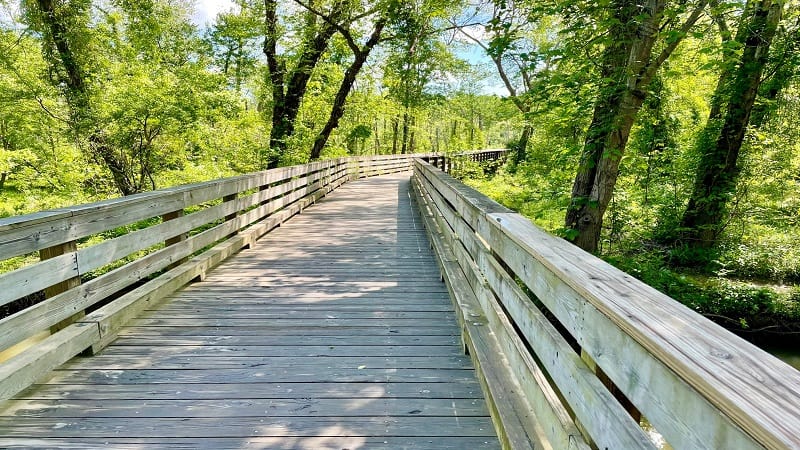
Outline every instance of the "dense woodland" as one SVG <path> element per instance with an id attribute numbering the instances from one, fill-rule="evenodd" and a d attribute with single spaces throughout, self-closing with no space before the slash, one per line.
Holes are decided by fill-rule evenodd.
<path id="1" fill-rule="evenodd" d="M 239 0 L 207 26 L 193 23 L 194 6 L 190 0 L 0 0 L 0 214 L 4 216 L 340 155 L 459 151 L 497 146 L 514 150 L 507 164 L 494 172 L 475 166 L 465 180 L 551 231 L 604 258 L 726 326 L 746 333 L 800 335 L 800 154 L 797 125 L 800 113 L 800 3 L 780 0 L 584 0 L 494 1 Z"/>

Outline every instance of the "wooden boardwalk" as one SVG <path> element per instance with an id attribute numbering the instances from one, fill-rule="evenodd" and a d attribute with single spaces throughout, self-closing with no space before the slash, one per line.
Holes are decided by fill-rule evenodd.
<path id="1" fill-rule="evenodd" d="M 498 442 L 470 359 L 464 355 L 452 305 L 417 214 L 408 198 L 409 174 L 371 178 L 349 183 L 211 272 L 204 281 L 191 284 L 125 327 L 116 342 L 95 357 L 78 357 L 57 370 L 52 378 L 23 392 L 0 409 L 0 447 L 67 448 L 307 448 L 311 449 L 404 448 L 499 448 Z"/>

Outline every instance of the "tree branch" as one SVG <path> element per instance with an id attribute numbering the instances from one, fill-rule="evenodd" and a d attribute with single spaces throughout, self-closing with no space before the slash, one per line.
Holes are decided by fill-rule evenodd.
<path id="1" fill-rule="evenodd" d="M 452 24 L 452 28 L 457 30 L 466 37 L 481 47 L 492 60 L 496 67 L 499 75 L 509 93 L 509 97 L 515 105 L 521 112 L 525 113 L 529 112 L 529 107 L 520 99 L 516 90 L 506 72 L 502 62 L 502 53 L 498 55 L 490 55 L 488 46 L 477 38 L 466 32 L 463 28 L 470 25 L 458 25 L 451 19 L 447 20 Z"/>
<path id="2" fill-rule="evenodd" d="M 356 42 L 349 30 L 334 20 L 328 15 L 316 9 L 308 3 L 301 0 L 294 0 L 294 2 L 322 19 L 336 30 L 345 40 L 348 46 L 355 55 L 362 49 Z M 377 9 L 373 9 L 349 19 L 352 22 L 356 21 L 375 13 Z"/>
<path id="3" fill-rule="evenodd" d="M 646 66 L 638 84 L 639 85 L 648 85 L 658 70 L 674 51 L 682 41 L 684 36 L 688 33 L 697 21 L 702 15 L 709 0 L 701 0 L 695 9 L 680 28 L 679 31 L 681 37 L 675 39 L 662 49 L 659 55 Z"/>

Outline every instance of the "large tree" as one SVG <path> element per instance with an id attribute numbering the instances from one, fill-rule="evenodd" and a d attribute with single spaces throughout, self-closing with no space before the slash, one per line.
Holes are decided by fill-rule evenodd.
<path id="1" fill-rule="evenodd" d="M 54 82 L 61 87 L 70 107 L 71 127 L 79 139 L 85 135 L 91 154 L 103 161 L 110 172 L 117 188 L 124 196 L 137 192 L 141 189 L 127 171 L 125 162 L 108 142 L 105 131 L 98 117 L 97 106 L 92 97 L 91 74 L 90 62 L 92 58 L 89 41 L 91 34 L 88 29 L 90 2 L 85 0 L 27 0 L 22 3 L 26 9 L 29 25 L 43 35 L 43 51 L 55 74 Z"/>
<path id="2" fill-rule="evenodd" d="M 783 0 L 748 0 L 740 15 L 736 34 L 732 37 L 724 18 L 721 14 L 714 17 L 720 27 L 724 42 L 723 64 L 718 83 L 712 99 L 708 121 L 698 140 L 699 150 L 701 156 L 692 193 L 681 221 L 681 238 L 688 246 L 699 248 L 709 248 L 714 245 L 724 227 L 727 204 L 734 193 L 741 169 L 739 157 L 765 70 L 769 62 L 769 50 L 782 16 L 784 5 Z M 766 94 L 775 97 L 787 79 L 773 79 Z M 775 69 L 782 72 L 787 68 L 779 66 Z M 764 111 L 756 118 L 761 122 Z"/>
<path id="3" fill-rule="evenodd" d="M 170 128 L 177 134 L 192 127 L 197 118 L 196 92 L 200 73 L 206 69 L 197 53 L 198 40 L 193 26 L 188 22 L 189 12 L 188 3 L 162 0 L 116 0 L 98 6 L 87 0 L 26 0 L 23 4 L 29 26 L 40 33 L 43 53 L 50 67 L 49 79 L 61 92 L 68 106 L 69 116 L 68 121 L 75 144 L 84 150 L 90 160 L 104 166 L 118 192 L 127 195 L 156 187 L 155 175 L 173 162 L 180 164 L 176 146 L 163 146 L 165 133 Z"/>
<path id="4" fill-rule="evenodd" d="M 288 146 L 287 140 L 293 135 L 298 114 L 313 72 L 328 47 L 330 40 L 337 30 L 334 24 L 339 23 L 349 10 L 350 3 L 345 0 L 336 0 L 324 14 L 330 20 L 322 20 L 317 13 L 310 10 L 306 11 L 306 19 L 302 29 L 299 50 L 293 55 L 282 54 L 278 52 L 280 39 L 282 35 L 277 0 L 265 0 L 265 37 L 263 51 L 266 56 L 272 95 L 270 146 L 271 151 L 266 160 L 266 168 L 273 168 L 277 167 Z M 316 9 L 314 1 L 308 4 Z"/>
<path id="5" fill-rule="evenodd" d="M 565 234 L 570 241 L 587 251 L 597 251 L 605 212 L 611 200 L 628 139 L 637 115 L 648 94 L 648 87 L 658 71 L 701 16 L 706 5 L 706 0 L 691 2 L 672 2 L 665 0 L 611 0 L 607 8 L 593 7 L 595 14 L 600 14 L 598 22 L 604 34 L 601 39 L 604 48 L 600 57 L 597 90 L 593 115 L 587 131 L 578 169 L 573 185 L 570 204 L 565 217 Z"/>
<path id="6" fill-rule="evenodd" d="M 384 29 L 388 21 L 395 16 L 397 2 L 393 1 L 385 2 L 380 2 L 376 5 L 368 4 L 350 10 L 346 16 L 338 19 L 315 9 L 312 3 L 299 0 L 294 0 L 310 12 L 318 16 L 337 31 L 342 37 L 353 54 L 353 58 L 346 70 L 336 95 L 327 121 L 315 139 L 310 155 L 311 161 L 319 158 L 333 130 L 337 128 L 344 113 L 347 98 L 354 86 L 358 75 L 372 51 L 380 41 Z M 364 28 L 363 19 L 372 19 L 371 30 L 363 44 L 358 42 L 358 38 L 355 30 L 359 27 Z"/>

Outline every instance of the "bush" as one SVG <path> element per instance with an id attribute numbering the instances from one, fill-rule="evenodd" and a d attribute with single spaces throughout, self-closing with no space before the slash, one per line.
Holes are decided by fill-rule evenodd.
<path id="1" fill-rule="evenodd" d="M 769 327 L 775 332 L 790 331 L 800 325 L 800 288 L 795 288 L 786 293 L 779 293 L 765 286 L 757 286 L 743 282 L 738 282 L 719 277 L 709 277 L 695 273 L 678 273 L 663 263 L 662 255 L 654 252 L 648 252 L 626 256 L 614 255 L 605 258 L 608 262 L 721 325 L 734 331 L 748 331 Z"/>

